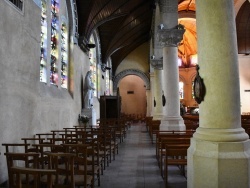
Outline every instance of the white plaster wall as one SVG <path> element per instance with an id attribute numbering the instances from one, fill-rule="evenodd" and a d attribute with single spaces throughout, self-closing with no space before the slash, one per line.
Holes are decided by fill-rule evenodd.
<path id="1" fill-rule="evenodd" d="M 141 45 L 133 51 L 121 62 L 116 71 L 115 75 L 116 75 L 123 71 L 127 69 L 134 69 L 141 70 L 141 71 L 146 73 L 149 72 L 149 52 L 150 48 L 149 46 L 149 42 L 147 42 Z"/>
<path id="2" fill-rule="evenodd" d="M 70 89 L 67 90 L 39 82 L 40 46 L 40 8 L 35 4 L 33 0 L 28 0 L 24 1 L 24 12 L 20 13 L 11 5 L 4 0 L 0 2 L 0 94 L 0 183 L 7 181 L 7 175 L 6 160 L 4 155 L 5 149 L 1 143 L 22 143 L 21 137 L 32 137 L 37 133 L 46 133 L 53 129 L 61 129 L 64 127 L 71 127 L 77 123 L 78 115 L 81 111 L 81 103 L 82 99 L 81 82 L 89 68 L 89 60 L 86 54 L 81 51 L 78 46 L 71 44 L 70 51 L 71 55 L 70 60 Z"/>
<path id="3" fill-rule="evenodd" d="M 239 66 L 240 84 L 240 88 L 241 106 L 241 111 L 242 113 L 246 112 L 250 113 L 250 92 L 245 92 L 245 90 L 250 90 L 250 56 L 240 55 L 238 57 L 239 62 Z"/>

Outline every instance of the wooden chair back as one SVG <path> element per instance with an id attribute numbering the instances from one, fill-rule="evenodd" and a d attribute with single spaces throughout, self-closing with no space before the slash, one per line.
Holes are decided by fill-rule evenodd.
<path id="1" fill-rule="evenodd" d="M 12 153 L 8 152 L 10 153 L 5 153 L 7 165 L 8 175 L 8 179 L 9 187 L 15 187 L 16 185 L 17 179 L 16 172 L 13 172 L 12 168 L 15 167 L 35 168 L 38 168 L 38 163 L 39 153 Z M 28 176 L 25 176 L 20 179 L 22 179 L 22 183 L 27 184 L 28 184 L 32 181 L 32 177 Z M 32 160 L 32 164 L 31 162 Z"/>
<path id="2" fill-rule="evenodd" d="M 56 174 L 56 170 L 50 170 L 40 169 L 32 168 L 34 169 L 22 167 L 12 167 L 11 170 L 12 173 L 16 175 L 16 177 L 15 181 L 12 185 L 11 187 L 16 188 L 24 188 L 22 187 L 28 188 L 26 187 L 35 188 L 39 188 L 42 186 L 41 183 L 41 179 L 42 177 L 46 177 L 47 179 L 46 186 L 47 188 L 51 188 L 53 187 L 52 180 L 53 179 L 52 176 Z M 32 177 L 32 181 L 28 181 L 24 186 L 22 182 L 22 177 L 25 176 Z"/>
<path id="3" fill-rule="evenodd" d="M 73 188 L 75 187 L 74 170 L 74 159 L 76 155 L 71 153 L 47 153 L 49 164 L 48 162 L 49 169 L 55 170 L 56 172 L 56 174 L 54 178 L 53 179 L 53 186 L 56 187 L 65 187 Z M 43 178 L 43 182 L 47 180 Z"/>

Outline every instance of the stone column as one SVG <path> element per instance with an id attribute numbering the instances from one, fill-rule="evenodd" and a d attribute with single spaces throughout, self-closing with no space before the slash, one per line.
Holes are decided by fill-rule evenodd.
<path id="1" fill-rule="evenodd" d="M 163 116 L 163 112 L 162 97 L 162 70 L 158 69 L 154 69 L 155 78 L 154 87 L 154 96 L 153 94 L 154 102 L 154 110 L 153 119 L 157 120 L 161 120 Z"/>
<path id="2" fill-rule="evenodd" d="M 159 43 L 163 48 L 163 93 L 167 102 L 163 108 L 163 116 L 160 127 L 160 130 L 185 130 L 184 122 L 180 114 L 179 86 L 179 75 L 177 47 L 179 43 L 182 40 L 185 29 L 182 26 L 178 25 L 178 1 L 172 0 L 160 0 L 160 5 L 161 19 L 162 23 L 159 27 L 158 34 L 157 32 Z"/>
<path id="3" fill-rule="evenodd" d="M 250 143 L 247 135 L 241 126 L 239 80 L 238 61 L 236 37 L 235 17 L 233 0 L 196 0 L 196 9 L 198 44 L 198 60 L 200 67 L 200 76 L 203 78 L 206 89 L 206 94 L 203 102 L 199 105 L 200 109 L 200 125 L 196 132 L 191 140 L 191 145 L 188 151 L 188 169 L 187 174 L 188 188 L 218 188 L 222 187 L 233 188 L 237 187 L 246 188 L 250 187 Z"/>
<path id="4" fill-rule="evenodd" d="M 153 102 L 154 98 L 153 99 L 154 87 L 155 78 L 154 76 L 154 72 L 150 72 L 150 90 L 146 90 L 146 93 L 150 96 L 146 98 L 148 98 L 148 102 L 150 102 L 150 106 L 148 106 L 148 114 L 147 112 L 148 116 L 153 116 L 154 112 Z"/>
<path id="5" fill-rule="evenodd" d="M 156 4 L 156 8 L 154 12 L 153 21 L 153 29 L 154 33 L 153 42 L 153 46 L 151 58 L 151 65 L 153 69 L 154 67 L 154 80 L 153 84 L 154 88 L 153 99 L 153 106 L 154 110 L 153 117 L 154 120 L 161 120 L 163 115 L 162 95 L 162 70 L 163 66 L 162 51 L 162 47 L 160 46 L 156 36 L 157 31 L 160 24 L 160 18 L 161 20 L 159 6 L 160 5 Z"/>
<path id="6" fill-rule="evenodd" d="M 151 90 L 148 90 L 147 88 L 146 92 L 147 106 L 147 110 L 146 115 L 147 117 L 151 116 L 152 110 L 152 104 L 151 100 L 152 102 Z"/>

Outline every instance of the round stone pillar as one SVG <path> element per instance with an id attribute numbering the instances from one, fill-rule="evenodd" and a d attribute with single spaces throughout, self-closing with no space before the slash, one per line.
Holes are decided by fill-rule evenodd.
<path id="1" fill-rule="evenodd" d="M 160 6 L 161 19 L 162 23 L 160 26 L 161 29 L 158 32 L 158 36 L 159 42 L 163 47 L 163 81 L 162 85 L 163 89 L 163 94 L 165 98 L 166 103 L 163 107 L 163 117 L 161 121 L 160 130 L 185 130 L 184 122 L 180 114 L 179 84 L 179 76 L 177 47 L 182 38 L 184 31 L 177 29 L 178 21 L 178 1 L 170 0 L 160 0 L 159 4 Z"/>
<path id="2" fill-rule="evenodd" d="M 146 92 L 148 96 L 147 100 L 148 100 L 150 104 L 151 105 L 147 107 L 148 113 L 147 111 L 147 116 L 153 116 L 153 107 L 154 109 L 153 104 L 153 102 L 154 98 L 153 100 L 154 87 L 154 83 L 155 79 L 154 76 L 154 72 L 150 72 L 150 86 L 151 84 L 150 90 L 147 90 Z"/>
<path id="3" fill-rule="evenodd" d="M 161 120 L 163 116 L 163 112 L 162 97 L 162 70 L 158 69 L 154 69 L 154 73 L 155 77 L 154 86 L 154 104 L 155 102 L 154 110 L 153 119 L 156 120 Z"/>
<path id="4" fill-rule="evenodd" d="M 204 100 L 199 106 L 200 120 L 199 127 L 191 140 L 191 145 L 188 151 L 188 173 L 187 171 L 188 188 L 218 188 L 222 187 L 233 188 L 237 187 L 246 188 L 250 187 L 250 143 L 247 135 L 241 125 L 240 99 L 238 61 L 236 37 L 235 17 L 234 10 L 233 0 L 196 0 L 196 9 L 198 44 L 198 60 L 200 68 L 199 75 L 203 78 L 206 89 L 206 94 Z"/>
<path id="5" fill-rule="evenodd" d="M 146 94 L 147 106 L 147 110 L 146 115 L 147 117 L 151 116 L 152 110 L 152 104 L 151 100 L 152 102 L 151 90 L 146 90 Z"/>

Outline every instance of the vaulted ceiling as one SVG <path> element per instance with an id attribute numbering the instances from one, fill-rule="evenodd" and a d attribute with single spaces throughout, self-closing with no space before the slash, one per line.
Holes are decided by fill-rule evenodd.
<path id="1" fill-rule="evenodd" d="M 127 55 L 139 46 L 149 40 L 151 36 L 151 28 L 153 12 L 155 8 L 155 0 L 76 0 L 78 16 L 78 30 L 80 38 L 84 37 L 88 41 L 90 36 L 95 28 L 98 32 L 100 38 L 102 63 L 105 63 L 110 56 L 112 60 L 113 74 L 118 66 Z M 190 39 L 187 35 L 181 43 L 183 45 L 187 42 L 191 43 L 188 50 L 193 54 L 187 54 L 186 50 L 183 57 L 183 49 L 186 45 L 181 49 L 179 49 L 179 56 L 185 61 L 189 56 L 197 53 L 197 46 L 194 47 L 196 36 L 196 32 L 195 19 L 192 21 L 188 21 L 182 20 L 182 24 L 189 28 L 189 32 L 194 39 Z M 195 0 L 178 0 L 178 5 L 179 17 L 182 18 L 188 17 L 195 18 L 195 9 L 196 11 Z M 250 15 L 246 12 L 241 16 L 241 20 L 250 24 Z M 187 60 L 185 67 L 193 66 Z M 250 13 L 249 8 L 245 9 Z M 244 33 L 246 36 L 246 27 Z M 248 46 L 250 46 L 250 42 L 248 42 Z M 248 18 L 245 18 L 246 14 Z M 249 36 L 249 31 L 247 35 Z"/>

